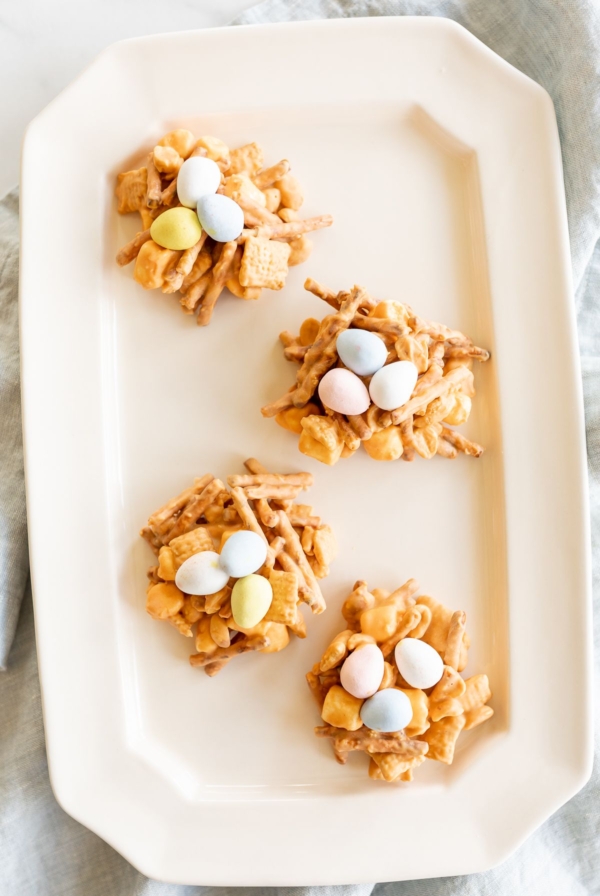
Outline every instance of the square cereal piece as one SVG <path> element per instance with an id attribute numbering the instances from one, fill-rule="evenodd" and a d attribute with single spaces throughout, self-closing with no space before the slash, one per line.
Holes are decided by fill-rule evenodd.
<path id="1" fill-rule="evenodd" d="M 195 554 L 207 550 L 214 551 L 214 545 L 212 539 L 206 529 L 200 527 L 189 532 L 174 539 L 169 543 L 169 547 L 173 554 L 174 563 L 177 570 L 189 557 Z"/>
<path id="2" fill-rule="evenodd" d="M 239 282 L 244 287 L 263 287 L 275 290 L 279 290 L 284 286 L 288 270 L 288 261 L 290 253 L 290 246 L 286 243 L 269 240 L 262 237 L 251 237 L 246 240 L 239 275 Z"/>
<path id="3" fill-rule="evenodd" d="M 147 169 L 143 166 L 142 168 L 118 174 L 117 179 L 117 186 L 115 192 L 118 202 L 118 214 L 124 214 L 139 210 L 145 207 L 145 201 L 147 186 Z"/>
<path id="4" fill-rule="evenodd" d="M 298 446 L 301 453 L 315 458 L 329 465 L 333 465 L 339 460 L 344 443 L 335 422 L 329 417 L 317 415 L 310 415 L 301 419 L 302 433 Z"/>
<path id="5" fill-rule="evenodd" d="M 418 756 L 407 759 L 400 754 L 390 753 L 371 753 L 371 758 L 381 772 L 381 777 L 388 782 L 396 781 L 404 774 L 415 767 L 421 764 L 424 760 L 426 756 Z M 374 771 L 369 775 L 376 779 L 380 777 Z"/>
<path id="6" fill-rule="evenodd" d="M 294 625 L 296 618 L 298 595 L 298 583 L 295 573 L 276 570 L 271 570 L 269 580 L 273 590 L 273 597 L 269 610 L 264 618 L 268 621 L 289 625 Z"/>
<path id="7" fill-rule="evenodd" d="M 316 530 L 313 537 L 314 554 L 317 560 L 326 569 L 335 558 L 337 553 L 337 545 L 333 531 L 329 525 L 323 525 Z"/>
<path id="8" fill-rule="evenodd" d="M 429 747 L 427 758 L 439 761 L 449 765 L 452 764 L 456 742 L 460 733 L 465 725 L 465 715 L 446 717 L 436 722 L 432 722 L 430 728 L 419 738 L 428 743 Z"/>
<path id="9" fill-rule="evenodd" d="M 244 145 L 231 151 L 230 156 L 230 174 L 237 174 L 243 172 L 247 173 L 253 178 L 263 166 L 264 162 L 264 154 L 262 149 L 257 143 L 253 142 Z"/>
<path id="10" fill-rule="evenodd" d="M 134 279 L 146 289 L 162 288 L 167 270 L 173 265 L 177 263 L 182 253 L 181 251 L 162 248 L 151 239 L 142 245 L 135 262 L 134 273 Z"/>

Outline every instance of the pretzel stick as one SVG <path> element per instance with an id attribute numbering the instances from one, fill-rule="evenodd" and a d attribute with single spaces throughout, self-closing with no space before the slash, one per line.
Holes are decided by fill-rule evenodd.
<path id="1" fill-rule="evenodd" d="M 285 550 L 281 550 L 277 556 L 277 561 L 281 567 L 286 572 L 293 572 L 297 577 L 298 583 L 298 590 L 299 598 L 310 606 L 313 599 L 313 593 L 311 587 L 306 583 L 306 579 L 301 569 L 292 557 Z"/>
<path id="2" fill-rule="evenodd" d="M 237 241 L 231 241 L 224 244 L 219 259 L 213 269 L 213 274 L 211 282 L 205 295 L 198 315 L 197 322 L 198 326 L 205 326 L 209 324 L 213 313 L 214 307 L 227 281 L 237 247 Z"/>
<path id="3" fill-rule="evenodd" d="M 231 489 L 231 495 L 236 509 L 245 528 L 249 529 L 257 534 L 268 544 L 268 540 L 259 523 L 249 503 L 244 490 L 238 486 Z"/>
<path id="4" fill-rule="evenodd" d="M 297 375 L 298 386 L 293 395 L 292 400 L 295 407 L 304 407 L 314 393 L 323 374 L 332 367 L 337 360 L 336 341 L 340 332 L 347 329 L 365 292 L 362 287 L 355 286 L 350 294 L 345 297 L 340 306 L 339 311 L 322 322 L 317 338 L 311 346 Z"/>
<path id="5" fill-rule="evenodd" d="M 270 507 L 268 500 L 264 498 L 255 499 L 255 503 L 256 513 L 262 525 L 268 528 L 271 528 L 275 526 L 277 522 L 277 512 Z"/>
<path id="6" fill-rule="evenodd" d="M 360 446 L 360 439 L 354 431 L 345 416 L 324 406 L 326 413 L 337 425 L 342 435 L 344 442 L 350 450 L 357 450 Z"/>
<path id="7" fill-rule="evenodd" d="M 311 671 L 306 674 L 307 683 L 315 699 L 320 710 L 322 710 L 329 687 L 325 687 L 321 682 L 318 673 Z M 318 669 L 318 663 L 315 668 Z"/>
<path id="8" fill-rule="evenodd" d="M 436 453 L 443 457 L 449 459 L 453 459 L 457 457 L 458 452 L 456 448 L 451 444 L 447 440 L 440 436 L 438 439 Z"/>
<path id="9" fill-rule="evenodd" d="M 265 417 L 274 417 L 281 411 L 286 410 L 294 406 L 294 397 L 297 390 L 295 386 L 294 387 L 278 399 L 270 404 L 266 405 L 261 408 L 261 414 Z"/>
<path id="10" fill-rule="evenodd" d="M 443 395 L 452 387 L 459 387 L 461 383 L 466 377 L 465 373 L 472 375 L 468 369 L 463 367 L 457 367 L 428 388 L 412 398 L 402 406 L 392 412 L 392 422 L 395 426 L 400 423 L 408 417 L 427 407 L 431 401 Z M 449 437 L 445 436 L 450 441 L 452 441 Z"/>
<path id="11" fill-rule="evenodd" d="M 452 614 L 448 631 L 446 647 L 444 652 L 443 659 L 446 666 L 452 667 L 456 670 L 459 664 L 466 624 L 466 613 L 463 611 L 457 611 Z"/>
<path id="12" fill-rule="evenodd" d="M 279 335 L 279 339 L 284 346 L 285 347 L 294 346 L 299 345 L 298 338 L 288 331 L 282 331 Z"/>
<path id="13" fill-rule="evenodd" d="M 397 604 L 402 600 L 403 605 L 407 608 L 411 605 L 408 601 L 420 590 L 420 583 L 414 578 L 410 578 L 410 579 L 393 591 L 386 599 L 386 601 L 393 602 Z"/>
<path id="14" fill-rule="evenodd" d="M 219 479 L 213 479 L 203 490 L 200 494 L 195 495 L 189 502 L 168 532 L 167 537 L 169 542 L 175 538 L 189 531 L 196 525 L 198 519 L 202 516 L 204 512 L 214 501 L 218 494 L 224 490 L 225 486 Z"/>
<path id="15" fill-rule="evenodd" d="M 286 360 L 293 361 L 302 362 L 308 352 L 309 346 L 293 345 L 284 348 L 284 356 Z"/>
<path id="16" fill-rule="evenodd" d="M 362 415 L 348 415 L 348 421 L 353 431 L 361 441 L 367 441 L 372 435 L 372 431 L 365 421 Z"/>
<path id="17" fill-rule="evenodd" d="M 303 528 L 308 526 L 317 529 L 321 527 L 322 522 L 320 517 L 306 514 L 306 512 L 298 509 L 298 505 L 293 505 L 290 509 L 286 511 L 291 524 L 295 527 Z"/>
<path id="18" fill-rule="evenodd" d="M 370 317 L 358 314 L 355 314 L 352 323 L 358 328 L 390 336 L 395 340 L 403 336 L 410 334 L 410 329 L 396 321 L 385 318 Z"/>
<path id="19" fill-rule="evenodd" d="M 149 208 L 157 208 L 160 204 L 161 199 L 162 187 L 160 175 L 154 163 L 153 153 L 150 153 L 146 164 L 147 172 L 147 179 L 146 206 Z"/>
<path id="20" fill-rule="evenodd" d="M 316 281 L 311 278 L 307 278 L 304 284 L 305 289 L 324 301 L 335 309 L 339 309 L 340 301 L 339 303 L 338 295 L 327 289 Z"/>
<path id="21" fill-rule="evenodd" d="M 330 215 L 323 215 L 302 220 L 285 223 L 278 219 L 278 224 L 262 226 L 260 235 L 270 239 L 274 239 L 280 241 L 290 241 L 295 239 L 302 234 L 325 228 L 331 226 L 334 218 Z"/>
<path id="22" fill-rule="evenodd" d="M 160 198 L 160 204 L 167 206 L 171 204 L 171 203 L 177 195 L 177 173 L 168 186 L 162 192 Z"/>
<path id="23" fill-rule="evenodd" d="M 143 244 L 151 239 L 150 229 L 137 233 L 133 239 L 131 240 L 120 249 L 116 257 L 116 261 L 118 265 L 123 266 L 127 265 L 136 258 Z"/>
<path id="24" fill-rule="evenodd" d="M 416 451 L 413 446 L 414 439 L 413 434 L 413 416 L 411 415 L 399 424 L 403 447 L 403 453 L 401 456 L 403 460 L 410 462 L 414 460 Z"/>
<path id="25" fill-rule="evenodd" d="M 288 474 L 275 474 L 264 472 L 266 473 L 230 475 L 227 478 L 228 485 L 232 487 L 240 486 L 245 488 L 251 486 L 271 485 L 278 486 L 297 486 L 304 490 L 310 488 L 314 483 L 314 478 L 312 474 L 304 472 Z"/>
<path id="26" fill-rule="evenodd" d="M 197 259 L 206 241 L 208 234 L 204 230 L 196 244 L 183 252 L 174 270 L 170 271 L 167 275 L 166 279 L 176 282 L 177 286 L 175 291 L 181 287 L 185 278 L 190 274 L 194 267 Z"/>
<path id="27" fill-rule="evenodd" d="M 219 648 L 210 654 L 203 652 L 196 654 L 190 656 L 190 664 L 194 667 L 204 667 L 216 661 L 229 660 L 246 652 L 263 649 L 269 645 L 269 639 L 265 636 L 253 638 L 237 638 L 228 648 Z"/>
<path id="28" fill-rule="evenodd" d="M 311 598 L 307 602 L 314 614 L 322 613 L 326 606 L 318 582 L 302 548 L 300 540 L 285 511 L 281 510 L 279 514 L 279 521 L 275 528 L 281 536 L 285 539 L 287 552 L 299 567 L 307 584 L 311 590 Z"/>
<path id="29" fill-rule="evenodd" d="M 467 342 L 473 345 L 472 341 L 461 332 L 450 328 L 445 325 L 432 321 L 427 321 L 414 314 L 411 308 L 411 315 L 408 322 L 415 334 L 420 333 L 425 333 L 430 336 L 436 341 L 444 342 L 450 340 L 456 339 L 462 342 Z"/>
<path id="30" fill-rule="evenodd" d="M 176 259 L 167 270 L 165 273 L 162 290 L 163 294 L 173 294 L 181 288 L 185 275 L 178 273 L 178 268 L 183 260 L 185 267 L 191 268 L 199 251 L 199 248 L 195 253 L 196 245 L 190 249 L 183 251 L 179 259 Z M 188 262 L 185 257 L 188 252 L 192 254 L 192 260 Z"/>
<path id="31" fill-rule="evenodd" d="M 342 292 L 336 294 L 329 290 L 321 284 L 311 278 L 307 278 L 303 285 L 305 289 L 324 301 L 338 311 L 341 303 L 341 297 L 347 295 Z M 376 300 L 372 299 L 366 291 L 364 291 L 358 308 L 369 309 L 376 305 Z"/>
<path id="32" fill-rule="evenodd" d="M 281 219 L 276 215 L 264 207 L 253 201 L 242 196 L 237 199 L 238 204 L 244 210 L 244 222 L 246 226 L 261 226 L 266 225 L 270 227 L 277 227 L 282 224 Z"/>
<path id="33" fill-rule="evenodd" d="M 274 552 L 270 545 L 269 541 L 258 521 L 254 512 L 248 501 L 247 497 L 242 488 L 238 486 L 231 489 L 231 495 L 236 509 L 245 528 L 249 529 L 259 535 L 268 545 L 267 562 L 274 565 Z"/>
<path id="34" fill-rule="evenodd" d="M 276 164 L 259 172 L 252 180 L 259 189 L 263 190 L 269 187 L 288 173 L 291 167 L 288 159 L 284 159 Z"/>
<path id="35" fill-rule="evenodd" d="M 281 536 L 277 536 L 271 543 L 271 549 L 260 571 L 261 574 L 268 578 L 270 573 L 273 569 L 278 556 L 285 548 L 285 541 Z"/>
<path id="36" fill-rule="evenodd" d="M 149 544 L 153 550 L 156 555 L 158 555 L 160 549 L 163 545 L 163 542 L 161 538 L 153 533 L 151 529 L 147 526 L 140 529 L 140 536 L 146 540 Z"/>
<path id="37" fill-rule="evenodd" d="M 456 431 L 442 425 L 442 437 L 452 445 L 469 456 L 480 457 L 484 450 L 483 447 L 471 441 L 461 434 Z"/>
<path id="38" fill-rule="evenodd" d="M 256 510 L 262 524 L 268 528 L 272 528 L 277 522 L 277 514 L 270 506 L 266 499 L 260 498 L 255 501 Z M 254 458 L 249 458 L 243 463 L 250 474 L 259 475 L 268 475 L 268 471 L 259 461 Z"/>
<path id="39" fill-rule="evenodd" d="M 266 467 L 260 463 L 257 459 L 251 457 L 244 461 L 244 465 L 248 471 L 250 473 L 255 475 L 266 474 L 269 472 Z"/>
<path id="40" fill-rule="evenodd" d="M 291 500 L 295 500 L 302 489 L 300 486 L 284 485 L 274 485 L 264 484 L 266 485 L 249 486 L 244 489 L 247 496 L 250 500 L 263 499 L 275 499 L 280 501 Z"/>
<path id="41" fill-rule="evenodd" d="M 432 363 L 428 368 L 426 372 L 419 377 L 412 395 L 413 398 L 423 393 L 429 387 L 441 379 L 443 375 L 442 367 L 436 363 Z"/>
<path id="42" fill-rule="evenodd" d="M 192 314 L 197 308 L 211 281 L 211 272 L 208 271 L 195 281 L 180 298 L 180 303 L 185 313 Z"/>
<path id="43" fill-rule="evenodd" d="M 478 361 L 483 362 L 488 360 L 491 354 L 486 350 L 476 346 L 467 347 L 459 346 L 450 346 L 446 345 L 444 356 L 446 358 L 471 358 Z"/>
<path id="44" fill-rule="evenodd" d="M 353 732 L 340 728 L 325 725 L 315 728 L 315 734 L 320 737 L 328 737 L 332 738 L 336 758 L 352 751 L 364 751 L 370 753 L 384 752 L 401 754 L 407 759 L 426 754 L 428 750 L 428 743 L 410 738 L 401 730 L 397 732 L 389 733 L 379 732 L 363 727 Z"/>
<path id="45" fill-rule="evenodd" d="M 148 525 L 155 534 L 160 535 L 167 530 L 175 515 L 186 506 L 193 496 L 201 493 L 210 482 L 214 480 L 213 474 L 207 474 L 195 480 L 193 487 L 187 489 L 169 501 L 150 516 L 148 521 Z"/>
<path id="46" fill-rule="evenodd" d="M 210 246 L 205 242 L 189 273 L 184 279 L 181 287 L 181 291 L 184 295 L 187 290 L 211 268 L 213 264 L 212 252 Z"/>
<path id="47" fill-rule="evenodd" d="M 284 571 L 295 573 L 298 584 L 298 591 L 300 599 L 309 604 L 312 597 L 312 591 L 310 587 L 307 583 L 305 575 L 296 562 L 285 550 L 286 544 L 286 540 L 281 536 L 276 536 L 272 529 L 268 529 L 266 534 L 272 551 L 276 553 L 276 560 L 279 565 Z M 278 519 L 279 521 L 279 514 L 277 514 Z"/>

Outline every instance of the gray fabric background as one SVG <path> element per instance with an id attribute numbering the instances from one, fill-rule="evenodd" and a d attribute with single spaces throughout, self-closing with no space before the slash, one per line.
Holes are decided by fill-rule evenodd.
<path id="1" fill-rule="evenodd" d="M 0 896 L 190 896 L 214 889 L 165 885 L 145 879 L 100 839 L 64 814 L 52 797 L 46 765 L 30 591 L 27 582 L 27 551 L 20 426 L 17 319 L 18 198 L 15 190 L 0 203 L 0 664 L 6 670 L 0 674 Z M 595 0 L 369 0 L 267 0 L 240 17 L 239 24 L 346 16 L 395 15 L 443 15 L 456 19 L 508 61 L 543 85 L 553 97 L 558 117 L 563 152 L 586 409 L 593 542 L 595 611 L 599 600 L 600 550 L 600 247 L 600 7 Z M 588 785 L 539 829 L 505 864 L 489 872 L 465 877 L 353 887 L 328 887 L 324 896 L 399 896 L 494 896 L 517 893 L 529 896 L 578 896 L 600 893 L 600 786 L 597 765 Z M 242 896 L 244 889 L 218 892 Z M 595 642 L 600 641 L 596 611 Z"/>

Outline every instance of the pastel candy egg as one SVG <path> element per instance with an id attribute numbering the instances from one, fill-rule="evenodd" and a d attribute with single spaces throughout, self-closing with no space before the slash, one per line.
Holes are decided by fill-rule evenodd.
<path id="1" fill-rule="evenodd" d="M 364 725 L 373 730 L 384 732 L 396 732 L 406 727 L 412 719 L 413 714 L 411 702 L 407 695 L 398 689 L 386 688 L 376 693 L 364 702 L 360 711 L 360 716 Z"/>
<path id="2" fill-rule="evenodd" d="M 318 391 L 319 396 L 324 405 L 334 411 L 348 415 L 358 415 L 367 410 L 370 405 L 369 393 L 365 385 L 352 371 L 342 368 L 334 368 L 326 373 L 320 381 Z"/>
<path id="3" fill-rule="evenodd" d="M 262 620 L 268 611 L 272 601 L 273 595 L 272 587 L 268 579 L 256 574 L 251 574 L 239 579 L 234 585 L 231 596 L 231 605 L 233 618 L 237 625 L 244 629 L 253 628 Z"/>
<path id="4" fill-rule="evenodd" d="M 192 209 L 178 207 L 162 213 L 159 217 L 155 219 L 150 229 L 150 234 L 153 241 L 163 248 L 174 250 L 184 250 L 193 246 L 199 240 L 202 231 L 198 217 Z"/>
<path id="5" fill-rule="evenodd" d="M 202 196 L 197 205 L 198 217 L 202 226 L 213 239 L 218 242 L 226 242 L 238 239 L 244 227 L 244 215 L 242 209 L 235 201 L 228 197 L 220 194 Z"/>
<path id="6" fill-rule="evenodd" d="M 441 657 L 434 648 L 422 641 L 415 638 L 407 637 L 399 642 L 395 649 L 395 658 L 397 666 L 404 680 L 413 688 L 425 689 L 434 686 L 442 677 L 444 665 Z"/>
<path id="7" fill-rule="evenodd" d="M 347 368 L 360 376 L 370 376 L 384 366 L 387 356 L 387 348 L 382 339 L 374 333 L 365 330 L 353 329 L 345 329 L 338 337 L 336 343 L 336 349 L 340 358 Z"/>
<path id="8" fill-rule="evenodd" d="M 200 156 L 187 159 L 181 166 L 177 178 L 177 195 L 182 205 L 189 208 L 195 209 L 198 202 L 203 196 L 216 193 L 221 181 L 221 173 L 217 164 L 209 158 Z"/>
<path id="9" fill-rule="evenodd" d="M 340 682 L 344 689 L 354 697 L 363 699 L 370 697 L 377 692 L 383 678 L 384 670 L 384 659 L 382 651 L 374 644 L 368 644 L 355 650 L 347 657 L 340 670 Z"/>
<path id="10" fill-rule="evenodd" d="M 221 568 L 227 572 L 230 577 L 241 578 L 255 572 L 264 564 L 267 554 L 267 545 L 263 538 L 254 532 L 247 530 L 241 530 L 232 534 L 225 543 L 221 551 L 220 558 Z"/>
<path id="11" fill-rule="evenodd" d="M 185 593 L 195 595 L 211 595 L 221 590 L 228 583 L 229 575 L 219 564 L 219 554 L 213 551 L 203 551 L 189 557 L 178 569 L 175 578 L 175 582 L 178 588 Z"/>
<path id="12" fill-rule="evenodd" d="M 369 388 L 371 399 L 379 408 L 390 411 L 400 407 L 408 401 L 413 391 L 417 381 L 418 373 L 416 366 L 411 361 L 398 361 L 381 368 L 372 377 Z"/>

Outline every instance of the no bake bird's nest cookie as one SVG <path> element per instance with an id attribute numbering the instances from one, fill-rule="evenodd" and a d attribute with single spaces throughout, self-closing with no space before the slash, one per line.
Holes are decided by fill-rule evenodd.
<path id="1" fill-rule="evenodd" d="M 418 596 L 419 584 L 413 578 L 391 593 L 380 589 L 369 591 L 365 581 L 358 581 L 341 609 L 347 628 L 338 634 L 306 677 L 325 724 L 315 728 L 316 736 L 330 738 L 336 760 L 344 765 L 351 751 L 364 751 L 369 757 L 369 777 L 390 782 L 412 781 L 413 771 L 427 759 L 449 764 L 453 762 L 455 746 L 460 733 L 478 726 L 494 715 L 487 703 L 491 696 L 487 674 L 477 674 L 464 679 L 462 673 L 467 663 L 469 640 L 465 630 L 466 615 L 462 610 L 454 612 L 429 596 Z M 425 646 L 418 651 L 438 663 L 437 682 L 432 687 L 417 687 L 403 678 L 398 666 L 399 644 L 416 638 Z M 345 676 L 345 663 L 356 664 L 356 653 L 368 649 L 376 656 L 381 652 L 378 679 L 369 692 L 374 695 L 365 699 L 352 695 L 344 686 L 357 690 L 357 676 Z M 372 700 L 376 704 L 395 702 L 406 706 L 405 725 L 397 730 L 379 730 L 364 723 L 378 717 L 365 708 Z M 382 701 L 381 692 L 387 689 L 399 691 L 396 701 Z M 369 674 L 365 662 L 360 664 L 362 677 Z M 423 674 L 423 670 L 413 669 L 404 674 Z M 362 683 L 358 675 L 358 694 Z"/>
<path id="2" fill-rule="evenodd" d="M 180 129 L 166 134 L 151 151 L 141 167 L 118 174 L 116 192 L 119 214 L 138 212 L 141 218 L 141 230 L 117 254 L 117 264 L 124 266 L 135 261 L 134 278 L 146 289 L 159 289 L 168 294 L 179 293 L 181 309 L 187 314 L 197 313 L 197 324 L 206 325 L 210 322 L 216 302 L 225 288 L 241 299 L 258 299 L 263 288 L 278 290 L 284 286 L 289 266 L 302 263 L 309 257 L 312 247 L 308 233 L 331 225 L 333 219 L 328 214 L 302 219 L 298 213 L 304 198 L 300 184 L 290 172 L 290 162 L 285 159 L 265 168 L 263 149 L 254 142 L 232 149 L 215 136 L 195 137 L 189 130 Z M 243 229 L 235 239 L 218 242 L 203 229 L 192 246 L 183 250 L 161 246 L 152 238 L 151 227 L 159 216 L 181 206 L 178 196 L 178 174 L 185 161 L 200 155 L 214 162 L 220 170 L 220 182 L 216 192 L 234 201 L 243 210 Z"/>
<path id="3" fill-rule="evenodd" d="M 351 455 L 362 446 L 376 460 L 413 460 L 416 454 L 428 459 L 437 454 L 454 459 L 460 452 L 478 458 L 484 449 L 455 429 L 469 418 L 474 391 L 473 361 L 488 361 L 489 352 L 478 347 L 465 335 L 444 325 L 422 319 L 406 304 L 394 301 L 377 301 L 358 285 L 348 292 L 334 293 L 308 278 L 304 287 L 335 309 L 320 321 L 310 317 L 303 322 L 298 337 L 286 331 L 280 334 L 286 358 L 300 365 L 294 385 L 277 400 L 262 408 L 263 417 L 274 417 L 281 426 L 299 435 L 299 451 L 330 465 Z M 326 406 L 319 394 L 320 383 L 333 369 L 345 367 L 338 353 L 337 341 L 347 330 L 358 330 L 377 335 L 385 345 L 383 366 L 409 361 L 415 377 L 414 387 L 403 404 L 388 411 L 379 407 L 367 395 L 373 376 L 362 376 L 358 385 L 367 397 L 367 409 L 359 414 L 344 414 Z"/>
<path id="4" fill-rule="evenodd" d="M 235 656 L 249 651 L 276 652 L 288 646 L 290 632 L 301 638 L 307 634 L 299 604 L 305 602 L 316 615 L 323 612 L 326 605 L 318 581 L 326 577 L 337 550 L 333 532 L 314 512 L 312 506 L 296 502 L 301 492 L 311 486 L 314 479 L 310 473 L 271 474 L 254 458 L 244 462 L 248 473 L 228 476 L 227 484 L 209 474 L 195 480 L 193 485 L 151 515 L 141 533 L 157 555 L 158 563 L 150 568 L 146 609 L 153 618 L 168 622 L 187 638 L 195 638 L 196 653 L 190 657 L 190 665 L 203 668 L 209 676 L 215 675 Z M 178 572 L 186 561 L 203 551 L 221 553 L 229 538 L 241 531 L 252 532 L 264 541 L 266 559 L 257 574 L 268 580 L 272 591 L 272 600 L 266 614 L 256 625 L 246 629 L 236 623 L 232 609 L 232 591 L 237 581 L 232 577 L 216 592 L 208 595 L 185 593 L 175 582 Z"/>

